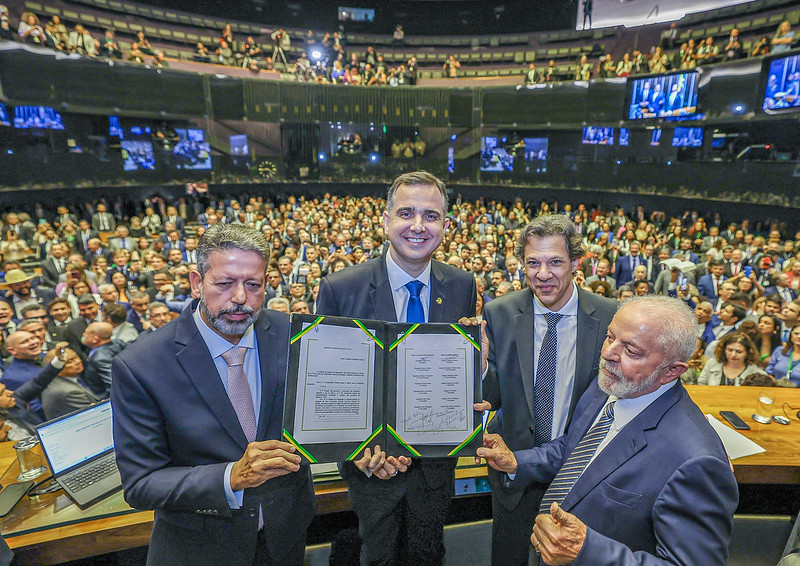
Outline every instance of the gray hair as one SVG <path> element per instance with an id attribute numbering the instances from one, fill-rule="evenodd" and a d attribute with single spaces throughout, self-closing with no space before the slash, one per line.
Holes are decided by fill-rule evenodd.
<path id="1" fill-rule="evenodd" d="M 390 187 L 387 194 L 387 211 L 391 212 L 394 202 L 395 195 L 400 186 L 404 185 L 411 186 L 432 186 L 436 187 L 442 196 L 443 206 L 443 214 L 446 215 L 448 210 L 448 196 L 445 183 L 432 174 L 425 171 L 417 171 L 402 174 L 396 178 Z"/>
<path id="2" fill-rule="evenodd" d="M 266 308 L 269 309 L 276 303 L 285 303 L 286 308 L 290 310 L 290 302 L 286 298 L 282 297 L 271 297 L 267 302 Z"/>
<path id="3" fill-rule="evenodd" d="M 696 331 L 697 325 L 696 318 L 686 303 L 679 299 L 666 296 L 646 295 L 630 298 L 622 303 L 620 310 L 631 307 L 635 307 L 640 319 L 654 321 L 658 330 L 656 341 L 662 348 L 667 358 L 666 362 L 685 362 L 690 359 L 696 348 Z"/>
<path id="4" fill-rule="evenodd" d="M 582 243 L 581 235 L 575 232 L 575 224 L 566 215 L 541 215 L 529 222 L 523 229 L 515 245 L 515 255 L 524 262 L 524 248 L 533 237 L 542 238 L 555 236 L 564 238 L 570 261 L 578 259 L 583 256 L 585 252 Z"/>
<path id="5" fill-rule="evenodd" d="M 216 224 L 204 232 L 198 242 L 197 250 L 197 269 L 202 278 L 210 268 L 210 255 L 216 251 L 234 249 L 256 253 L 263 258 L 264 262 L 268 264 L 270 256 L 270 246 L 262 233 L 247 226 L 235 224 Z"/>
<path id="6" fill-rule="evenodd" d="M 104 283 L 106 284 L 102 284 L 97 287 L 98 293 L 102 294 L 114 291 L 116 291 L 116 287 L 113 284 L 109 283 Z"/>

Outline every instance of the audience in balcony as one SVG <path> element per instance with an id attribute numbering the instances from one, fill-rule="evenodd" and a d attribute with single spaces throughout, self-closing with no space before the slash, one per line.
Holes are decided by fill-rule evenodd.
<path id="1" fill-rule="evenodd" d="M 455 55 L 451 54 L 447 59 L 443 65 L 443 68 L 446 72 L 446 76 L 451 79 L 455 79 L 458 75 L 458 71 L 461 67 L 461 63 L 456 59 Z"/>
<path id="2" fill-rule="evenodd" d="M 794 33 L 791 29 L 791 24 L 787 21 L 783 21 L 779 26 L 774 36 L 771 41 L 772 49 L 772 53 L 781 53 L 789 51 L 794 40 Z"/>
<path id="3" fill-rule="evenodd" d="M 116 41 L 114 31 L 109 29 L 105 31 L 104 39 L 101 44 L 101 55 L 109 58 L 122 59 L 122 51 Z"/>
<path id="4" fill-rule="evenodd" d="M 38 17 L 34 14 L 26 11 L 22 16 L 18 29 L 18 34 L 23 41 L 38 45 L 44 44 L 45 40 L 45 34 L 44 30 L 40 24 Z"/>

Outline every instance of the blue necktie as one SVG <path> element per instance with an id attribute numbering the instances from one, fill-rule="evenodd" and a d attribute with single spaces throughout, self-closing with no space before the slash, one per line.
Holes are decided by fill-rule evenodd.
<path id="1" fill-rule="evenodd" d="M 607 404 L 600 418 L 587 432 L 569 456 L 559 471 L 543 497 L 540 507 L 539 513 L 549 513 L 552 502 L 556 502 L 560 505 L 575 483 L 586 468 L 602 441 L 606 436 L 614 417 L 614 401 Z"/>
<path id="2" fill-rule="evenodd" d="M 405 286 L 408 290 L 410 295 L 406 312 L 406 323 L 424 323 L 425 319 L 423 305 L 420 297 L 420 293 L 424 285 L 423 283 L 417 280 L 414 280 L 407 283 Z"/>
<path id="3" fill-rule="evenodd" d="M 558 359 L 557 324 L 564 315 L 548 312 L 545 316 L 548 324 L 548 328 L 543 340 L 536 369 L 534 388 L 535 446 L 539 446 L 551 440 L 557 364 Z"/>

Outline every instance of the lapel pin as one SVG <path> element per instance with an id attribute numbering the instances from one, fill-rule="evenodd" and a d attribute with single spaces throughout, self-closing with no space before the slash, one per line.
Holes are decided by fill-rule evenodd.
<path id="1" fill-rule="evenodd" d="M 436 303 L 440 305 L 441 305 L 443 301 L 441 297 L 440 297 L 436 299 Z"/>

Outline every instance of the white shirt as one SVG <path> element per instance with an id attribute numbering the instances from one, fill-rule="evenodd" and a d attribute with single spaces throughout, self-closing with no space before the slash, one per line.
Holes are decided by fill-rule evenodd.
<path id="1" fill-rule="evenodd" d="M 572 295 L 566 304 L 556 313 L 564 315 L 557 324 L 557 344 L 558 350 L 556 374 L 556 389 L 555 393 L 552 429 L 552 439 L 557 438 L 563 434 L 565 429 L 574 386 L 577 355 L 577 329 L 578 295 L 577 288 L 573 281 L 572 288 Z M 548 327 L 545 314 L 551 312 L 535 297 L 533 302 L 534 316 L 534 335 L 533 339 L 534 359 L 534 382 L 542 343 Z"/>
<path id="2" fill-rule="evenodd" d="M 218 374 L 227 394 L 228 386 L 227 382 L 228 368 L 227 362 L 222 358 L 222 354 L 234 346 L 247 347 L 243 366 L 250 389 L 257 429 L 261 406 L 261 373 L 260 369 L 257 344 L 255 340 L 255 331 L 252 325 L 248 328 L 240 339 L 238 344 L 234 345 L 211 329 L 202 318 L 199 305 L 193 315 L 194 321 L 213 359 Z M 227 501 L 231 509 L 239 509 L 243 501 L 243 490 L 233 491 L 230 485 L 230 478 L 234 461 L 227 465 L 223 478 L 223 483 Z"/>
<path id="3" fill-rule="evenodd" d="M 677 384 L 678 380 L 674 380 L 661 386 L 653 392 L 635 398 L 623 399 L 619 399 L 614 396 L 609 396 L 603 408 L 599 413 L 592 426 L 597 422 L 603 413 L 606 405 L 610 402 L 615 401 L 614 410 L 614 419 L 605 437 L 601 442 L 587 466 L 590 465 L 603 450 L 616 436 L 623 428 L 663 394 Z"/>
<path id="4" fill-rule="evenodd" d="M 429 307 L 431 294 L 430 283 L 431 262 L 429 260 L 424 270 L 417 277 L 413 277 L 408 274 L 393 260 L 391 250 L 385 256 L 389 283 L 392 291 L 392 295 L 396 316 L 397 322 L 405 322 L 407 307 L 410 296 L 410 292 L 405 286 L 408 282 L 416 280 L 422 282 L 424 285 L 420 292 L 420 297 L 423 307 L 426 323 L 429 319 Z"/>

